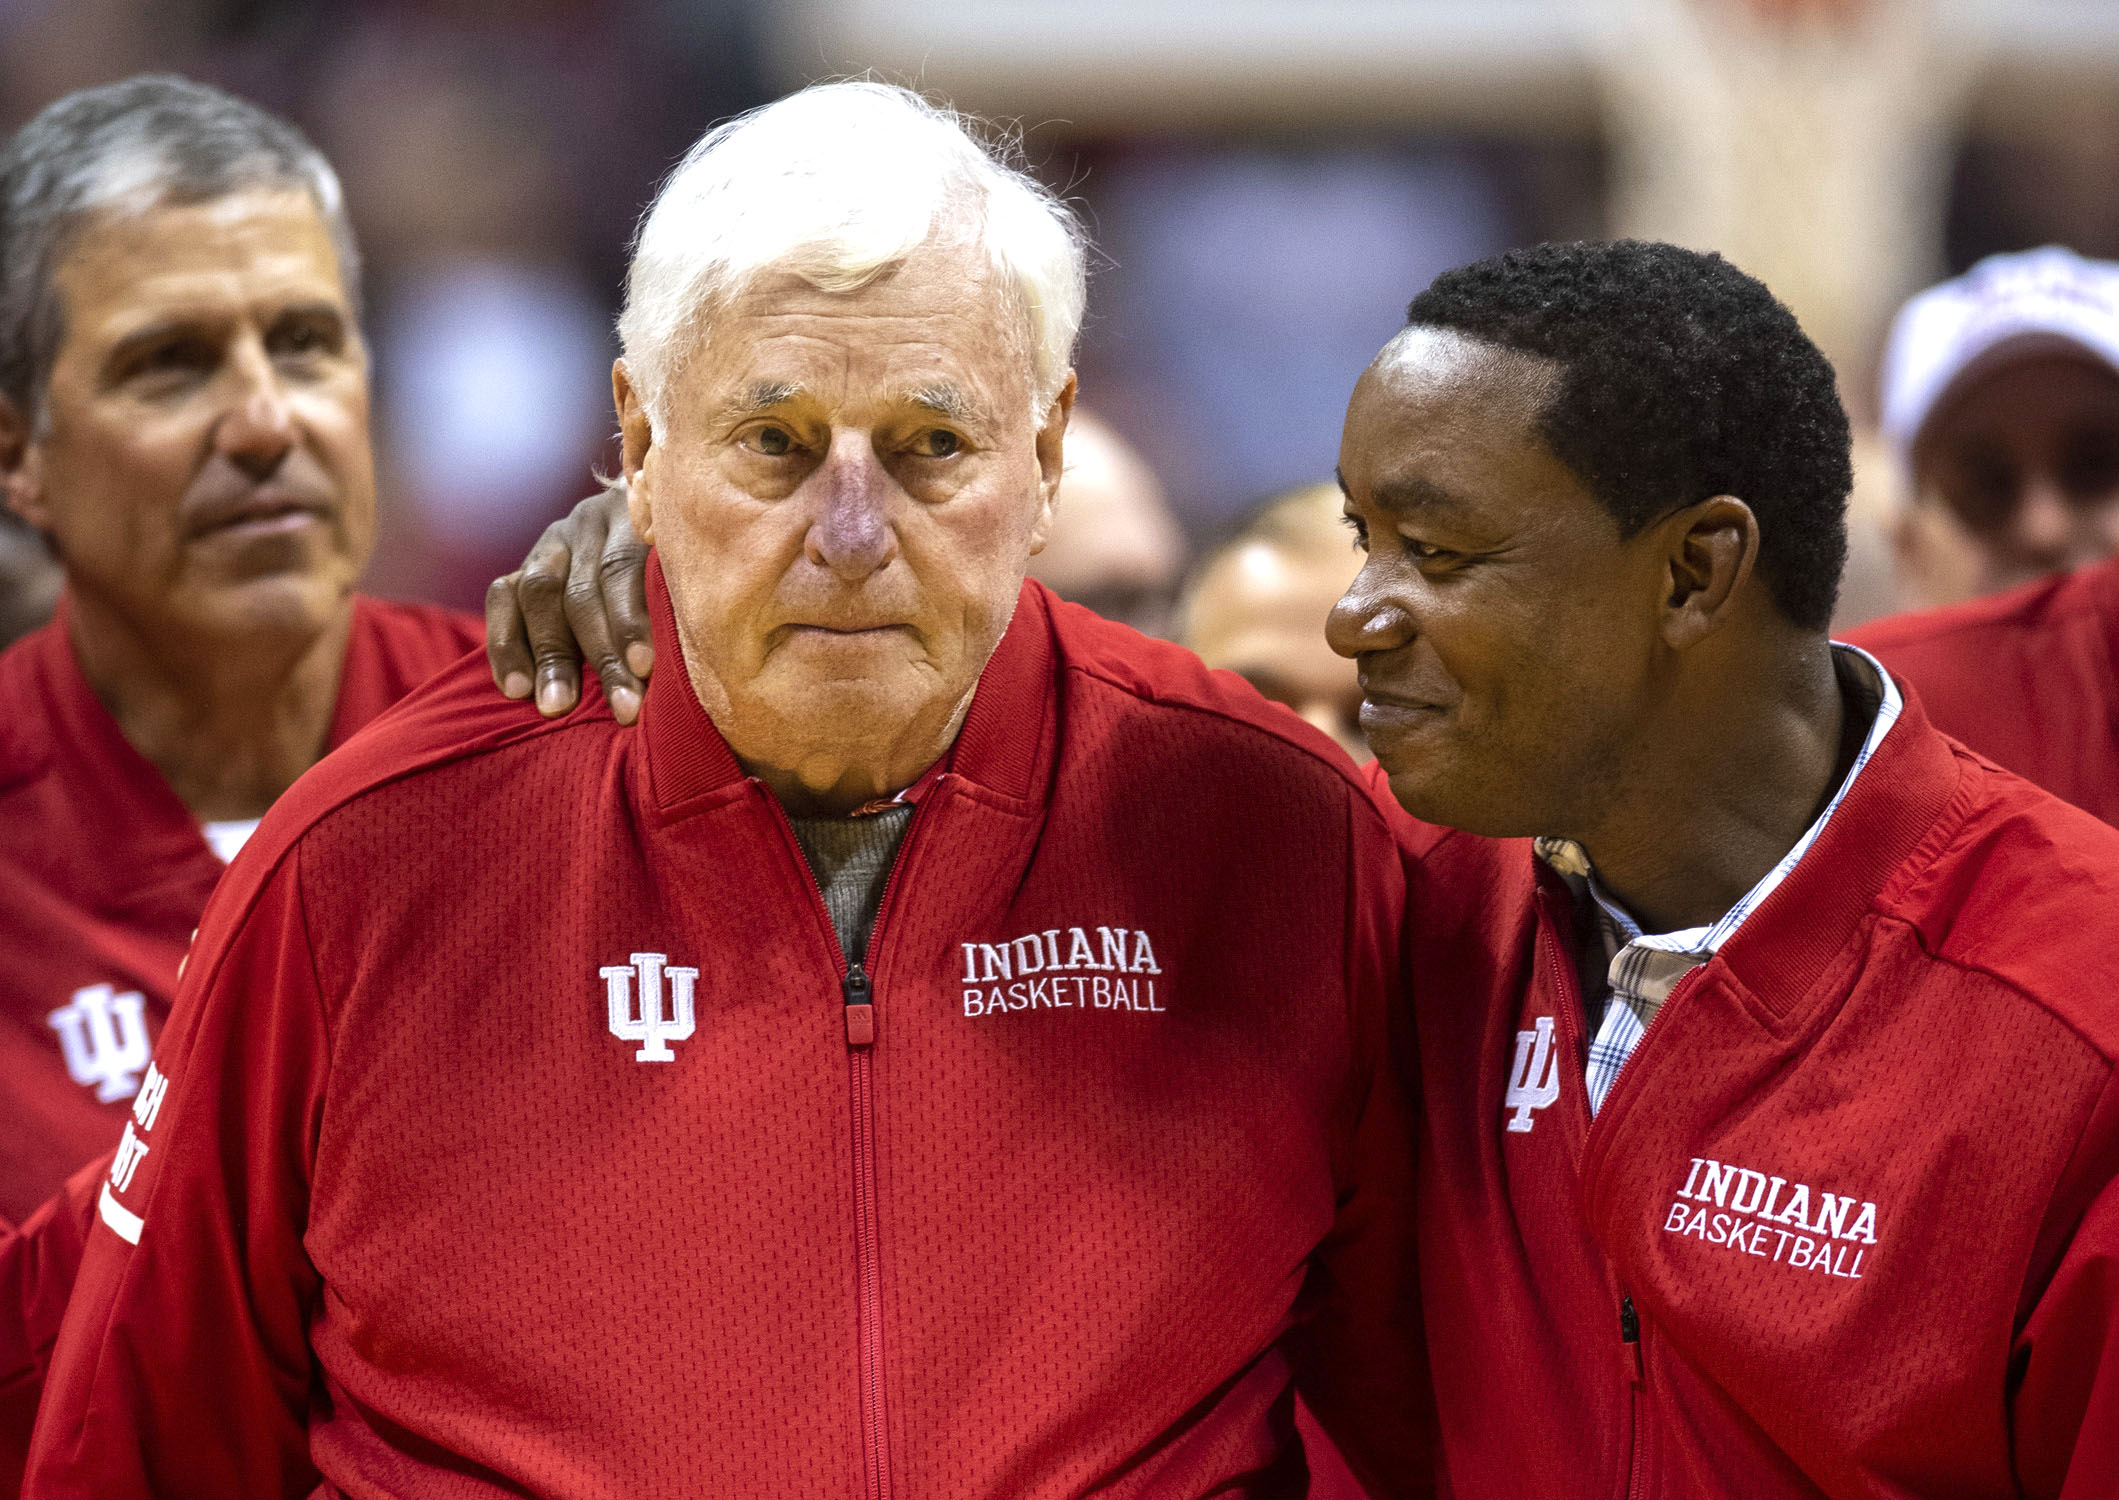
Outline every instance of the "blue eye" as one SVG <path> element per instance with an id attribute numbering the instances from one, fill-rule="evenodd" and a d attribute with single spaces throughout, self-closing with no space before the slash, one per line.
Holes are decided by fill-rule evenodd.
<path id="1" fill-rule="evenodd" d="M 933 458 L 946 458 L 959 452 L 962 445 L 960 437 L 956 433 L 943 429 L 933 429 L 921 435 L 920 444 L 922 456 Z"/>

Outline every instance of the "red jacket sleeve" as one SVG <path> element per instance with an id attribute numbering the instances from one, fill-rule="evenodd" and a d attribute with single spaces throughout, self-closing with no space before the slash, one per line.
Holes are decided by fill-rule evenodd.
<path id="1" fill-rule="evenodd" d="M 307 1495 L 318 1481 L 308 1455 L 307 1416 L 314 1375 L 306 1329 L 320 1282 L 302 1244 L 327 1056 L 324 1021 L 301 910 L 296 854 L 271 867 L 239 866 L 221 884 L 207 910 L 168 1024 L 98 1199 L 98 1216 L 56 1350 L 31 1449 L 27 1494 L 40 1498 Z"/>
<path id="2" fill-rule="evenodd" d="M 1371 1494 L 1380 1498 L 1434 1494 L 1436 1428 L 1419 1307 L 1413 1219 L 1413 1131 L 1406 1093 L 1414 1078 L 1403 992 L 1405 892 L 1400 854 L 1385 823 L 1363 798 L 1353 807 L 1352 861 L 1346 973 L 1358 1095 L 1343 1163 L 1335 1225 L 1316 1256 L 1305 1291 L 1308 1319 L 1292 1341 L 1299 1391 Z"/>
<path id="3" fill-rule="evenodd" d="M 112 1163 L 108 1154 L 75 1173 L 58 1194 L 16 1228 L 0 1225 L 0 1500 L 9 1500 L 20 1492 L 34 1419 L 54 1348 L 89 1233 L 96 1220 L 99 1189 Z"/>
<path id="4" fill-rule="evenodd" d="M 2021 1373 L 2012 1392 L 2010 1415 L 2019 1484 L 2028 1500 L 2106 1500 L 2119 1473 L 2119 1076 L 2109 1083 L 2057 1192 L 2046 1240 L 2059 1240 L 2058 1248 L 2040 1256 L 2058 1263 L 2032 1303 L 2016 1344 L 2014 1365 Z"/>

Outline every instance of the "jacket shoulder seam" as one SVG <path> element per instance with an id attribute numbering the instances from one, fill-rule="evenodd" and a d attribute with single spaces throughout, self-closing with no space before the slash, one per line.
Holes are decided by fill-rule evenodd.
<path id="1" fill-rule="evenodd" d="M 305 813 L 298 828 L 283 835 L 285 847 L 274 856 L 275 865 L 331 817 L 368 796 L 405 781 L 444 771 L 451 767 L 532 742 L 553 734 L 586 728 L 604 720 L 586 719 L 576 722 L 564 720 L 530 726 L 523 734 L 490 744 L 451 745 L 416 758 L 412 763 L 366 774 L 352 784 L 331 794 L 326 803 Z"/>
<path id="2" fill-rule="evenodd" d="M 2077 1039 L 2110 1070 L 2119 1064 L 2119 1057 L 2089 1034 L 2080 1022 L 2016 978 L 1981 963 L 1932 951 L 1919 923 L 1899 909 L 1879 906 L 1876 913 L 1880 920 L 1896 923 L 1907 929 L 1922 955 L 1928 962 L 1987 980 L 2022 1003 L 2034 1007 L 2051 1017 Z"/>

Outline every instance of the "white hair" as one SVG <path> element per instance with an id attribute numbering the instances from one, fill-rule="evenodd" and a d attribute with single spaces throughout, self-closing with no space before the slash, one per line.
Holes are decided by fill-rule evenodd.
<path id="1" fill-rule="evenodd" d="M 767 268 L 792 272 L 823 291 L 852 292 L 944 235 L 984 249 L 1023 320 L 1037 417 L 1064 385 L 1086 300 L 1084 237 L 1074 216 L 1055 196 L 973 134 L 962 117 L 906 89 L 869 80 L 815 85 L 715 128 L 698 141 L 667 180 L 642 222 L 633 253 L 619 333 L 629 371 L 656 432 L 665 429 L 667 396 L 686 358 L 709 333 L 712 313 Z"/>

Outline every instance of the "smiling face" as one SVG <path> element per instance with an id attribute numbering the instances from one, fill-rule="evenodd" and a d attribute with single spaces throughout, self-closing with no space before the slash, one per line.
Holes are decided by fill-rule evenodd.
<path id="1" fill-rule="evenodd" d="M 710 317 L 704 337 L 666 395 L 667 420 L 654 432 L 621 361 L 615 379 L 635 521 L 660 552 L 691 684 L 737 756 L 794 806 L 841 810 L 910 782 L 950 744 L 986 662 L 1008 626 L 1030 557 L 1044 542 L 1073 383 L 1039 422 L 1021 321 L 983 255 L 929 245 L 856 292 L 827 293 L 788 273 L 765 273 Z"/>
<path id="2" fill-rule="evenodd" d="M 65 326 L 40 423 L 10 409 L 6 414 L 9 504 L 52 538 L 79 607 L 115 617 L 151 648 L 177 648 L 264 631 L 313 636 L 342 608 L 372 546 L 374 495 L 367 422 L 367 363 L 328 233 L 312 200 L 301 191 L 255 190 L 202 203 L 106 212 L 76 234 L 54 276 Z"/>
<path id="3" fill-rule="evenodd" d="M 1356 660 L 1363 690 L 1362 727 L 1400 802 L 1418 818 L 1496 836 L 1566 833 L 1585 824 L 1625 778 L 1627 740 L 1650 715 L 1665 560 L 1657 525 L 1625 540 L 1614 517 L 1539 437 L 1536 420 L 1558 373 L 1554 364 L 1436 329 L 1412 327 L 1395 339 L 1362 376 L 1349 407 L 1339 459 L 1347 512 L 1367 553 L 1360 574 L 1331 613 L 1328 634 L 1335 651 Z"/>

